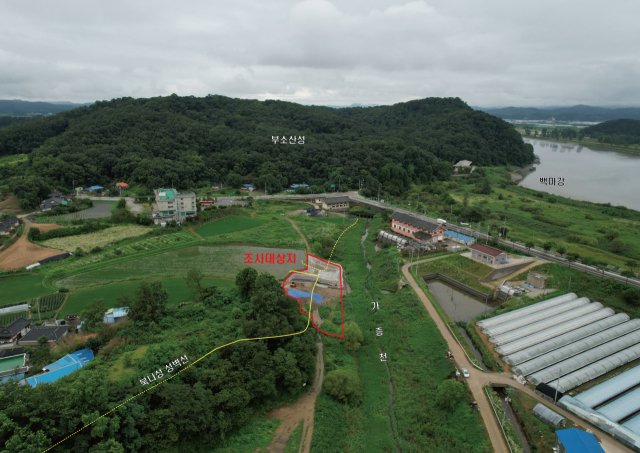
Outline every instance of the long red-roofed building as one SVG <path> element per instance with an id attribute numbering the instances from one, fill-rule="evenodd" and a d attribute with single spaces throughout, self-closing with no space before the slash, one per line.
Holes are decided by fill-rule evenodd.
<path id="1" fill-rule="evenodd" d="M 476 260 L 484 263 L 491 264 L 505 264 L 507 257 L 507 252 L 487 245 L 477 243 L 469 247 L 471 251 L 471 257 Z"/>

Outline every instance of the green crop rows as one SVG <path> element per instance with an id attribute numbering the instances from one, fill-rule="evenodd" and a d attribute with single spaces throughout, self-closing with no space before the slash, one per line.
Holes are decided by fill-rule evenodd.
<path id="1" fill-rule="evenodd" d="M 6 326 L 16 319 L 20 317 L 28 318 L 28 314 L 27 310 L 22 312 L 16 312 L 0 315 L 0 326 Z"/>
<path id="2" fill-rule="evenodd" d="M 39 301 L 40 312 L 46 312 L 56 310 L 60 307 L 65 298 L 65 293 L 56 293 L 41 297 Z"/>

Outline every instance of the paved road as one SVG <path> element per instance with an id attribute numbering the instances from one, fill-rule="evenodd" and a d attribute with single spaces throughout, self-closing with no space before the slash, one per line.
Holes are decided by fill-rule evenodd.
<path id="1" fill-rule="evenodd" d="M 480 410 L 492 444 L 496 453 L 510 453 L 492 409 L 483 391 L 483 387 L 488 383 L 494 383 L 507 384 L 526 393 L 545 405 L 550 406 L 550 404 L 528 387 L 523 385 L 512 379 L 508 373 L 487 373 L 474 368 L 467 358 L 464 352 L 447 328 L 435 309 L 409 271 L 411 264 L 407 264 L 402 267 L 403 274 L 420 299 L 437 326 L 448 345 L 448 347 L 453 353 L 458 365 L 467 369 L 470 375 L 467 382 Z M 590 431 L 594 433 L 600 440 L 602 446 L 607 453 L 633 453 L 633 451 L 614 440 L 607 434 L 581 420 L 558 407 L 554 405 L 553 410 L 582 426 L 588 426 Z M 429 260 L 422 260 L 418 262 L 424 262 Z"/>
<path id="2" fill-rule="evenodd" d="M 567 260 L 539 250 L 529 249 L 524 246 L 508 241 L 500 239 L 499 242 L 504 245 L 529 253 L 538 257 L 552 262 L 556 262 L 565 266 L 596 276 L 603 278 L 610 279 L 639 288 L 640 288 L 640 280 L 630 279 L 607 271 L 595 270 L 593 268 L 577 263 L 572 263 Z M 275 198 L 309 200 L 319 197 L 348 196 L 357 202 L 380 208 L 389 209 L 409 214 L 415 217 L 435 223 L 437 219 L 398 207 L 368 199 L 363 197 L 356 191 L 319 194 L 299 195 L 289 195 L 257 196 L 253 198 L 260 199 L 266 199 Z M 487 239 L 487 234 L 474 230 L 461 227 L 451 223 L 447 223 L 447 229 L 480 239 Z M 233 199 L 238 197 L 227 197 Z"/>

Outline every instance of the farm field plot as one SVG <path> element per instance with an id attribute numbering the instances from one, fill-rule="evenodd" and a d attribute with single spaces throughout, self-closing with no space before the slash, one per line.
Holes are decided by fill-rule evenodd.
<path id="1" fill-rule="evenodd" d="M 196 230 L 197 233 L 204 237 L 208 237 L 237 231 L 250 229 L 267 223 L 264 221 L 255 219 L 248 217 L 229 216 L 209 222 L 203 225 Z"/>
<path id="2" fill-rule="evenodd" d="M 151 231 L 151 228 L 138 225 L 122 225 L 112 227 L 92 233 L 51 239 L 41 242 L 42 246 L 73 252 L 79 247 L 88 252 L 92 248 L 98 246 L 103 248 L 117 241 L 143 235 Z"/>
<path id="3" fill-rule="evenodd" d="M 259 272 L 267 271 L 279 278 L 284 278 L 289 271 L 304 268 L 302 261 L 307 258 L 305 252 L 299 249 L 283 249 L 247 246 L 231 246 L 198 245 L 189 247 L 173 250 L 142 258 L 125 261 L 74 275 L 57 281 L 56 285 L 71 288 L 75 288 L 105 284 L 119 281 L 160 277 L 166 277 L 185 276 L 189 269 L 197 269 L 208 276 L 227 278 L 235 278 L 236 273 L 241 269 L 247 266 L 253 267 Z M 251 254 L 251 262 L 256 261 L 256 254 L 263 255 L 284 255 L 281 265 L 276 262 L 269 264 L 264 262 L 253 264 L 245 264 L 245 254 Z M 295 263 L 285 262 L 288 254 L 295 255 Z"/>
<path id="4" fill-rule="evenodd" d="M 343 219 L 336 217 L 330 217 L 323 219 L 316 219 L 310 218 L 305 215 L 295 215 L 290 217 L 298 226 L 308 241 L 312 241 L 316 236 L 331 235 L 339 228 L 342 226 Z"/>
<path id="5" fill-rule="evenodd" d="M 36 275 L 28 275 L 0 278 L 0 306 L 7 305 L 24 301 L 53 293 L 54 291 L 43 286 L 42 283 L 44 276 L 35 274 Z"/>
<path id="6" fill-rule="evenodd" d="M 122 305 L 117 302 L 117 298 L 122 295 L 130 295 L 133 299 L 135 290 L 139 287 L 141 281 L 126 282 L 103 286 L 85 289 L 71 294 L 60 313 L 61 317 L 71 314 L 80 314 L 86 304 L 91 302 L 95 299 L 104 299 L 106 308 L 114 308 Z M 183 278 L 166 278 L 160 280 L 164 289 L 169 293 L 169 304 L 176 305 L 185 300 L 189 297 L 190 291 Z M 202 280 L 203 287 L 216 286 L 221 289 L 227 289 L 235 286 L 234 280 L 227 280 L 208 278 Z"/>
<path id="7" fill-rule="evenodd" d="M 15 312 L 7 314 L 0 315 L 0 326 L 6 326 L 16 319 L 20 317 L 22 317 L 28 320 L 29 314 L 26 310 L 22 312 Z"/>
<path id="8" fill-rule="evenodd" d="M 252 244 L 270 247 L 303 248 L 305 247 L 304 243 L 298 232 L 294 228 L 289 221 L 283 218 L 278 218 L 248 230 L 238 231 L 231 233 L 218 235 L 209 237 L 207 241 L 217 244 L 230 244 L 235 243 Z"/>
<path id="9" fill-rule="evenodd" d="M 122 251 L 121 257 L 149 252 L 182 244 L 186 244 L 192 241 L 202 241 L 202 239 L 198 239 L 195 235 L 187 230 L 178 232 L 145 238 L 132 238 L 117 246 L 118 250 Z M 114 258 L 115 256 L 112 250 L 107 250 L 100 253 L 86 256 L 79 259 L 69 260 L 63 260 L 46 266 L 49 271 L 59 270 L 68 271 L 81 268 L 85 266 L 102 262 Z"/>

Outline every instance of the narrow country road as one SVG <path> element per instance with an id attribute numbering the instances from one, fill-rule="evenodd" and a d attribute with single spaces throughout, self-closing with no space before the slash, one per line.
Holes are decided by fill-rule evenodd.
<path id="1" fill-rule="evenodd" d="M 410 264 L 405 264 L 402 269 L 404 276 L 418 296 L 447 343 L 449 350 L 453 352 L 456 361 L 459 366 L 467 369 L 470 375 L 466 380 L 469 387 L 477 403 L 484 421 L 491 442 L 496 453 L 510 453 L 496 418 L 484 392 L 483 387 L 488 383 L 494 383 L 507 384 L 524 392 L 547 406 L 551 406 L 554 411 L 582 426 L 586 427 L 598 437 L 604 450 L 608 453 L 633 453 L 633 451 L 613 439 L 609 435 L 558 407 L 551 404 L 528 387 L 512 379 L 510 373 L 493 373 L 483 372 L 473 367 L 467 358 L 464 352 L 452 335 L 423 291 L 409 271 Z M 425 262 L 430 260 L 422 260 L 418 263 Z"/>
<path id="2" fill-rule="evenodd" d="M 305 244 L 307 253 L 308 255 L 310 252 L 310 248 L 308 243 L 304 235 L 300 229 L 294 221 L 287 216 L 287 219 L 298 232 L 303 240 Z"/>
<path id="3" fill-rule="evenodd" d="M 294 404 L 271 411 L 268 415 L 269 417 L 281 419 L 282 423 L 278 428 L 271 443 L 267 448 L 267 452 L 272 453 L 282 453 L 293 432 L 301 421 L 303 422 L 302 435 L 301 443 L 298 452 L 301 453 L 309 453 L 314 426 L 315 402 L 322 389 L 322 385 L 324 373 L 323 348 L 323 343 L 317 342 L 318 350 L 316 365 L 316 373 L 314 382 L 309 391 L 299 398 Z"/>

